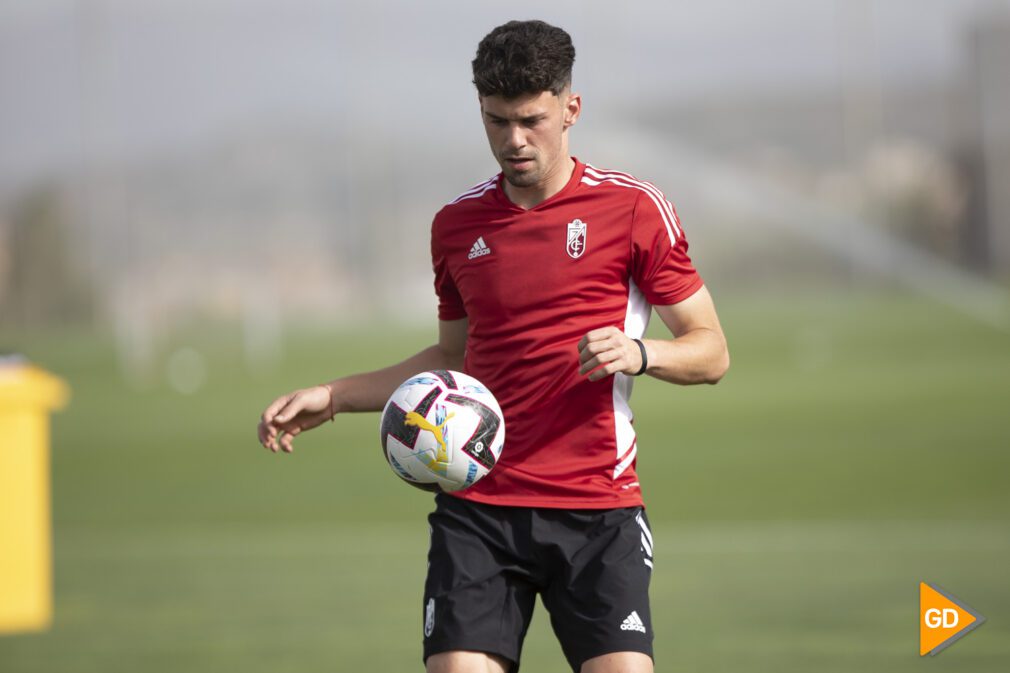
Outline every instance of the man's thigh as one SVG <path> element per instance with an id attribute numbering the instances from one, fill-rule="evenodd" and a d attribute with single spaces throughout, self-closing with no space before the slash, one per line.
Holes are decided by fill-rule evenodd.
<path id="1" fill-rule="evenodd" d="M 481 652 L 463 651 L 451 651 L 430 656 L 426 662 L 426 673 L 508 673 L 513 663 L 502 657 Z"/>
<path id="2" fill-rule="evenodd" d="M 436 499 L 436 509 L 429 517 L 432 538 L 428 557 L 429 565 L 423 600 L 424 657 L 428 670 L 449 671 L 498 671 L 486 662 L 508 662 L 504 672 L 519 662 L 523 641 L 532 617 L 537 589 L 527 559 L 531 556 L 528 537 L 517 533 L 529 527 L 521 522 L 530 515 L 516 508 L 505 509 L 468 502 L 440 494 Z M 447 668 L 430 668 L 434 665 Z"/>
<path id="3" fill-rule="evenodd" d="M 592 670 L 609 671 L 640 671 L 642 666 L 626 667 L 641 659 L 651 661 L 653 638 L 649 597 L 653 560 L 652 536 L 644 511 L 639 507 L 609 510 L 554 512 L 538 510 L 534 523 L 534 539 L 544 541 L 540 553 L 554 560 L 550 583 L 541 596 L 550 614 L 552 625 L 573 672 L 585 671 L 584 665 L 595 659 Z M 611 663 L 619 664 L 618 668 L 597 668 Z"/>
<path id="4" fill-rule="evenodd" d="M 647 655 L 637 652 L 615 652 L 595 657 L 584 662 L 579 673 L 653 673 L 654 669 L 653 660 Z"/>

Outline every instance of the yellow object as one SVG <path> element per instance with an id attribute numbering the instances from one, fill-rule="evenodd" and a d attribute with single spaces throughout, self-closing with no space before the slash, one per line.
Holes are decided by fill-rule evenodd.
<path id="1" fill-rule="evenodd" d="M 21 361 L 13 361 L 0 359 L 0 633 L 46 629 L 52 622 L 52 579 L 49 434 L 49 413 L 65 405 L 70 393 L 64 382 L 40 369 Z"/>

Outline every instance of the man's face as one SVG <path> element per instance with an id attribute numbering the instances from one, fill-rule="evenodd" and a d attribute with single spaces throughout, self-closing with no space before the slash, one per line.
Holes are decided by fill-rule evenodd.
<path id="1" fill-rule="evenodd" d="M 515 187 L 526 188 L 546 184 L 558 171 L 562 170 L 568 158 L 567 130 L 577 119 L 580 109 L 580 98 L 566 90 L 557 95 L 547 91 L 536 94 L 526 94 L 514 99 L 506 99 L 496 95 L 479 98 L 483 121 L 491 149 L 507 180 Z"/>

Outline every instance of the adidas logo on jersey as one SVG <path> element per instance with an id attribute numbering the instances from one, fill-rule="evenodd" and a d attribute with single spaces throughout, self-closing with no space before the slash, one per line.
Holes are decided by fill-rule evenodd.
<path id="1" fill-rule="evenodd" d="M 482 236 L 481 235 L 473 245 L 468 255 L 468 259 L 472 260 L 485 255 L 491 254 L 491 249 L 486 244 Z"/>
<path id="2" fill-rule="evenodd" d="M 646 631 L 645 625 L 637 613 L 637 611 L 633 611 L 623 622 L 620 626 L 621 630 L 628 631 L 634 630 L 643 633 L 647 632 Z"/>

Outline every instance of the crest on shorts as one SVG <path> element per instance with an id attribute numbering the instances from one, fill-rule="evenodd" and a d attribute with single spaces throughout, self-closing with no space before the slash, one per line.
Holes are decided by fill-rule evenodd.
<path id="1" fill-rule="evenodd" d="M 424 632 L 424 637 L 430 637 L 433 631 L 434 625 L 435 598 L 429 598 L 426 607 L 425 613 Z"/>
<path id="2" fill-rule="evenodd" d="M 587 229 L 587 225 L 578 218 L 567 224 L 567 242 L 566 251 L 571 258 L 577 259 L 583 255 L 586 247 Z"/>

